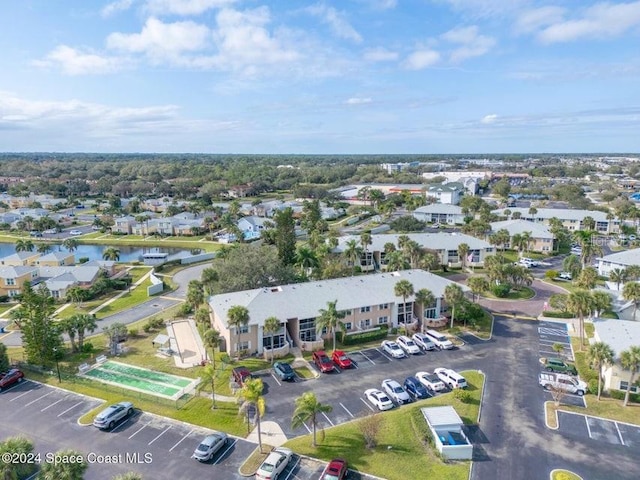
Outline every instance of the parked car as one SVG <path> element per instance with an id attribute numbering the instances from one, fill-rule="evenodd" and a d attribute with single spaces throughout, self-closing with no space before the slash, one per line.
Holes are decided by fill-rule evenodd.
<path id="1" fill-rule="evenodd" d="M 550 372 L 563 373 L 567 373 L 573 375 L 577 375 L 577 371 L 576 366 L 572 364 L 565 361 L 559 358 L 546 358 L 542 357 L 540 361 L 544 368 L 546 370 Z"/>
<path id="2" fill-rule="evenodd" d="M 342 369 L 350 369 L 353 365 L 352 361 L 343 351 L 339 350 L 333 350 L 331 358 L 333 362 L 337 366 Z"/>
<path id="3" fill-rule="evenodd" d="M 348 470 L 348 465 L 346 460 L 342 459 L 332 459 L 329 463 L 321 475 L 319 480 L 344 480 L 347 478 Z"/>
<path id="4" fill-rule="evenodd" d="M 383 380 L 381 385 L 383 389 L 391 399 L 395 400 L 399 404 L 403 404 L 410 403 L 412 400 L 410 396 L 406 391 L 397 381 L 390 379 Z"/>
<path id="5" fill-rule="evenodd" d="M 428 389 L 433 392 L 437 392 L 445 390 L 446 386 L 439 377 L 438 375 L 424 371 L 418 371 L 415 376 L 418 381 Z"/>
<path id="6" fill-rule="evenodd" d="M 426 351 L 436 350 L 437 348 L 435 344 L 431 339 L 424 334 L 420 333 L 415 333 L 412 337 L 413 340 L 418 346 Z"/>
<path id="7" fill-rule="evenodd" d="M 519 262 L 522 264 L 527 264 L 528 267 L 537 267 L 539 266 L 539 262 L 530 258 L 524 257 L 523 257 L 519 259 Z"/>
<path id="8" fill-rule="evenodd" d="M 22 371 L 18 369 L 11 369 L 6 372 L 0 374 L 0 391 L 13 385 L 22 382 L 24 378 L 24 375 Z"/>
<path id="9" fill-rule="evenodd" d="M 228 440 L 227 434 L 222 432 L 214 432 L 203 439 L 198 446 L 191 457 L 199 461 L 204 462 L 208 461 L 221 449 L 227 444 Z"/>
<path id="10" fill-rule="evenodd" d="M 382 411 L 392 409 L 394 406 L 393 402 L 390 399 L 385 393 L 378 389 L 372 388 L 374 389 L 369 389 L 364 392 L 365 396 L 369 402 L 373 404 L 377 408 Z"/>
<path id="11" fill-rule="evenodd" d="M 425 334 L 438 348 L 442 350 L 446 350 L 453 349 L 454 345 L 446 336 L 434 330 L 426 330 Z"/>
<path id="12" fill-rule="evenodd" d="M 289 449 L 282 447 L 280 447 L 273 450 L 267 457 L 256 472 L 255 476 L 257 480 L 274 480 L 279 477 L 279 476 L 286 467 L 292 458 L 293 452 Z"/>
<path id="13" fill-rule="evenodd" d="M 587 391 L 588 386 L 585 382 L 569 375 L 558 373 L 539 373 L 539 384 L 546 389 L 556 388 L 582 397 Z"/>
<path id="14" fill-rule="evenodd" d="M 445 368 L 436 368 L 434 372 L 448 387 L 452 389 L 461 388 L 466 388 L 467 384 L 466 379 L 454 370 Z"/>
<path id="15" fill-rule="evenodd" d="M 407 357 L 405 353 L 395 341 L 386 340 L 381 343 L 383 350 L 394 358 L 402 358 Z"/>
<path id="16" fill-rule="evenodd" d="M 78 236 L 83 234 L 83 232 L 79 230 L 72 230 L 68 233 L 71 235 Z"/>
<path id="17" fill-rule="evenodd" d="M 420 347 L 410 338 L 406 336 L 400 336 L 397 340 L 398 345 L 405 351 L 407 355 L 412 355 L 421 353 Z"/>
<path id="18" fill-rule="evenodd" d="M 42 232 L 34 230 L 33 230 L 29 232 L 29 235 L 32 237 L 41 237 L 43 236 Z"/>
<path id="19" fill-rule="evenodd" d="M 404 382 L 403 387 L 412 398 L 416 400 L 419 399 L 424 399 L 430 397 L 426 387 L 415 377 L 407 377 Z"/>
<path id="20" fill-rule="evenodd" d="M 295 372 L 289 363 L 279 361 L 274 363 L 273 368 L 274 373 L 283 381 L 294 381 L 296 376 Z"/>
<path id="21" fill-rule="evenodd" d="M 56 229 L 48 229 L 43 231 L 44 234 L 54 234 L 58 233 Z"/>
<path id="22" fill-rule="evenodd" d="M 335 367 L 333 363 L 322 349 L 317 351 L 313 352 L 312 357 L 313 360 L 318 369 L 323 373 L 331 372 L 335 370 Z"/>
<path id="23" fill-rule="evenodd" d="M 248 379 L 252 378 L 252 375 L 248 368 L 243 366 L 239 366 L 232 369 L 232 376 L 236 384 L 242 387 L 247 378 Z"/>
<path id="24" fill-rule="evenodd" d="M 569 272 L 563 271 L 559 273 L 559 278 L 566 280 L 572 280 L 572 274 Z"/>
<path id="25" fill-rule="evenodd" d="M 111 405 L 106 408 L 102 411 L 94 418 L 93 425 L 100 429 L 112 429 L 117 423 L 126 418 L 134 414 L 134 408 L 132 402 L 119 402 L 119 403 Z"/>

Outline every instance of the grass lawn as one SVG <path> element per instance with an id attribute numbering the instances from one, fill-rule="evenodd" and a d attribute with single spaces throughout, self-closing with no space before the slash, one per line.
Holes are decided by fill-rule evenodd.
<path id="1" fill-rule="evenodd" d="M 466 424 L 474 424 L 477 420 L 482 392 L 483 376 L 475 371 L 467 371 L 462 373 L 467 379 L 472 400 L 465 404 L 456 399 L 452 393 L 425 400 L 388 412 L 376 414 L 382 423 L 377 439 L 377 446 L 371 450 L 366 447 L 362 434 L 358 427 L 359 420 L 325 429 L 325 438 L 318 437 L 319 443 L 317 449 L 311 446 L 311 435 L 300 436 L 287 442 L 284 446 L 291 448 L 297 453 L 307 455 L 328 461 L 338 456 L 346 459 L 352 468 L 392 480 L 404 480 L 416 477 L 416 472 L 420 472 L 420 478 L 445 478 L 449 480 L 465 480 L 469 477 L 470 462 L 458 462 L 444 463 L 438 456 L 435 447 L 425 444 L 426 423 L 420 411 L 420 407 L 452 405 Z"/>
<path id="2" fill-rule="evenodd" d="M 314 374 L 306 367 L 297 367 L 299 368 L 294 368 L 294 370 L 297 376 L 304 379 L 310 379 L 315 378 Z"/>
<path id="3" fill-rule="evenodd" d="M 15 306 L 15 304 L 8 304 L 2 303 L 4 304 L 0 304 L 0 315 L 1 315 L 7 311 Z"/>
<path id="4" fill-rule="evenodd" d="M 239 468 L 239 473 L 244 476 L 247 477 L 253 476 L 262 463 L 267 457 L 274 447 L 263 443 L 262 446 L 262 451 L 260 451 L 260 447 L 258 445 L 251 454 Z"/>
<path id="5" fill-rule="evenodd" d="M 165 238 L 147 237 L 132 235 L 116 235 L 106 234 L 99 232 L 96 232 L 84 235 L 79 239 L 79 243 L 84 244 L 111 245 L 117 246 L 148 247 L 171 247 L 188 249 L 199 248 L 206 252 L 212 252 L 220 249 L 223 245 L 216 242 L 206 241 L 198 241 L 203 237 L 169 237 Z"/>
<path id="6" fill-rule="evenodd" d="M 511 290 L 506 297 L 496 297 L 493 293 L 489 291 L 483 292 L 483 296 L 487 298 L 501 300 L 527 300 L 533 298 L 535 295 L 535 291 L 529 287 L 524 286 L 517 290 Z"/>
<path id="7" fill-rule="evenodd" d="M 132 280 L 132 284 L 136 282 L 150 271 L 152 270 L 152 267 L 146 267 L 138 266 L 136 267 L 132 267 L 128 272 L 131 277 Z"/>
<path id="8" fill-rule="evenodd" d="M 565 289 L 567 292 L 565 293 L 571 293 L 577 290 L 579 290 L 571 281 L 559 280 L 555 280 L 557 279 L 552 280 L 544 279 L 543 282 L 558 287 Z"/>
<path id="9" fill-rule="evenodd" d="M 96 314 L 97 318 L 102 318 L 133 307 L 150 299 L 147 293 L 147 288 L 152 285 L 150 279 L 147 279 L 136 287 L 111 303 L 100 309 Z"/>
<path id="10" fill-rule="evenodd" d="M 475 326 L 466 326 L 458 325 L 453 328 L 459 330 L 459 331 L 455 333 L 450 331 L 450 333 L 456 334 L 460 331 L 466 331 L 483 339 L 490 339 L 493 326 L 493 317 L 490 313 L 485 310 L 483 310 L 484 315 L 481 319 L 477 320 Z"/>
<path id="11" fill-rule="evenodd" d="M 574 473 L 566 470 L 554 470 L 551 476 L 551 480 L 582 480 L 582 477 L 581 477 Z"/>

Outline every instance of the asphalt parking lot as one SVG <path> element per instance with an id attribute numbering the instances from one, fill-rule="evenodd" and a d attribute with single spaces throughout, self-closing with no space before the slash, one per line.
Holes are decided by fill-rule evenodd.
<path id="1" fill-rule="evenodd" d="M 563 358 L 573 361 L 573 353 L 571 347 L 570 339 L 566 323 L 547 321 L 540 321 L 538 327 L 538 332 L 540 343 L 539 351 L 540 353 L 540 357 L 558 357 L 558 353 L 553 350 L 552 346 L 557 343 L 563 345 L 564 349 L 562 353 Z"/>
<path id="2" fill-rule="evenodd" d="M 590 440 L 609 443 L 615 445 L 621 445 L 633 448 L 640 447 L 640 428 L 634 425 L 568 412 L 559 411 L 558 414 L 559 425 L 558 430 L 567 436 L 579 438 L 586 441 Z"/>

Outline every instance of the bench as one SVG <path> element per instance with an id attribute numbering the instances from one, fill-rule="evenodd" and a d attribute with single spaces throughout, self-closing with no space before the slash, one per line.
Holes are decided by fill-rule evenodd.
<path id="1" fill-rule="evenodd" d="M 79 364 L 78 369 L 80 374 L 83 374 L 88 371 L 91 367 L 88 363 L 84 363 L 80 365 Z"/>
<path id="2" fill-rule="evenodd" d="M 106 355 L 99 355 L 95 360 L 97 364 L 101 364 L 106 362 L 107 360 L 107 359 Z"/>

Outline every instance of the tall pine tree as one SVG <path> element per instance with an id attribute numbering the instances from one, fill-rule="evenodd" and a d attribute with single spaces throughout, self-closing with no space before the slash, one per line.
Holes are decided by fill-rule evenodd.
<path id="1" fill-rule="evenodd" d="M 295 222 L 293 216 L 293 211 L 289 206 L 287 208 L 278 212 L 274 217 L 276 227 L 275 242 L 278 252 L 278 256 L 283 265 L 293 265 L 295 262 L 296 249 L 295 228 Z"/>

